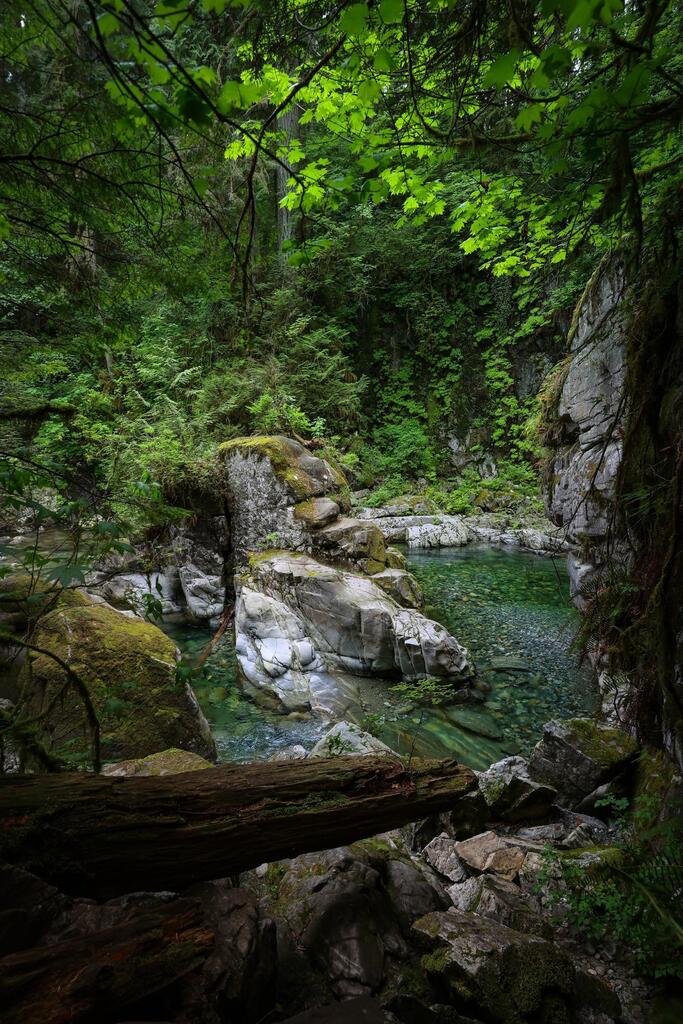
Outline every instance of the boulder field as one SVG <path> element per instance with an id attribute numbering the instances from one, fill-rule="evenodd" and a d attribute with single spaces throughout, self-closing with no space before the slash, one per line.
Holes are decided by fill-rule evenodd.
<path id="1" fill-rule="evenodd" d="M 555 896 L 563 893 L 562 862 L 595 863 L 620 839 L 610 821 L 581 810 L 594 789 L 639 774 L 643 757 L 628 739 L 615 744 L 611 730 L 584 719 L 550 723 L 530 760 L 508 758 L 478 774 L 478 786 L 468 794 L 469 805 L 399 829 L 341 847 L 267 863 L 237 877 L 194 885 L 182 893 L 147 894 L 105 901 L 71 900 L 33 879 L 36 906 L 58 903 L 59 911 L 41 932 L 44 943 L 95 935 L 102 929 L 127 923 L 134 913 L 195 902 L 203 929 L 213 934 L 212 952 L 182 977 L 168 980 L 156 999 L 165 1019 L 205 1024 L 254 1024 L 266 1018 L 297 1024 L 354 1024 L 541 1024 L 645 1024 L 651 992 L 638 978 L 627 950 L 596 945 L 587 950 L 555 909 Z M 309 757 L 391 752 L 354 727 L 336 725 Z M 111 773 L 139 775 L 201 770 L 207 764 L 172 751 L 110 768 Z M 681 783 L 660 764 L 662 807 Z M 546 781 L 549 763 L 557 780 L 572 778 L 572 793 L 563 792 Z M 9 903 L 15 892 L 9 877 Z"/>

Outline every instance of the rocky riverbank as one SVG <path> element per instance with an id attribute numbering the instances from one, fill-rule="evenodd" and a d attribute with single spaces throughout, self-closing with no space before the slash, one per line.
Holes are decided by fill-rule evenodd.
<path id="1" fill-rule="evenodd" d="M 5 869 L 9 906 L 21 907 L 30 891 L 34 909 L 27 921 L 35 944 L 95 939 L 103 929 L 124 925 L 141 912 L 179 912 L 191 902 L 213 944 L 211 954 L 180 977 L 160 980 L 154 1006 L 164 1019 L 195 1024 L 256 1024 L 261 1020 L 325 1022 L 360 1020 L 389 1024 L 485 1024 L 530 1024 L 572 1021 L 584 1024 L 641 1024 L 649 1019 L 651 991 L 638 977 L 630 951 L 615 943 L 582 944 L 569 919 L 563 863 L 588 867 L 605 859 L 621 837 L 598 795 L 639 791 L 647 761 L 630 738 L 587 720 L 549 723 L 530 759 L 509 758 L 478 774 L 478 785 L 452 812 L 346 846 L 263 865 L 234 879 L 203 883 L 178 894 L 138 894 L 101 903 L 65 897 L 17 869 Z M 155 775 L 197 770 L 209 765 L 175 750 L 107 769 L 112 774 Z M 311 757 L 382 751 L 382 747 L 369 737 L 337 728 Z M 660 807 L 672 798 L 682 781 L 660 761 Z M 6 950 L 17 937 L 4 929 L 0 934 Z M 144 1005 L 129 1010 L 144 1020 Z"/>

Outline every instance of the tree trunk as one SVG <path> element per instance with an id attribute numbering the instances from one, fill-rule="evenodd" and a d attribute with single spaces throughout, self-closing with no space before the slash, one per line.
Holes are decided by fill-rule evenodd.
<path id="1" fill-rule="evenodd" d="M 163 989 L 171 982 L 199 967 L 210 953 L 214 939 L 213 933 L 203 925 L 201 905 L 196 900 L 182 899 L 140 914 L 128 922 L 79 938 L 41 946 L 7 956 L 0 960 L 0 1000 L 3 1024 L 64 1024 L 71 1021 L 116 1019 L 116 1011 Z"/>
<path id="2" fill-rule="evenodd" d="M 280 206 L 280 202 L 288 191 L 287 185 L 290 175 L 281 165 L 276 165 L 277 232 L 278 236 L 278 248 L 283 262 L 286 256 L 282 251 L 283 244 L 292 240 L 294 236 L 295 218 L 295 212 Z M 299 136 L 299 123 L 300 113 L 299 108 L 296 104 L 292 104 L 277 117 L 277 130 L 283 133 L 287 145 Z"/>
<path id="3" fill-rule="evenodd" d="M 31 872 L 71 894 L 107 898 L 134 891 L 181 890 L 195 882 L 233 875 L 268 861 L 346 844 L 454 807 L 460 798 L 476 786 L 475 773 L 453 761 L 413 761 L 410 766 L 392 757 L 363 756 L 226 766 L 166 777 L 128 778 L 80 774 L 49 776 L 19 776 L 0 778 L 0 857 Z"/>

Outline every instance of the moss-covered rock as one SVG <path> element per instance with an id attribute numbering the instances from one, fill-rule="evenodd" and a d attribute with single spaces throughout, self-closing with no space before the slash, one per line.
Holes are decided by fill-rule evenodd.
<path id="1" fill-rule="evenodd" d="M 559 801 L 570 805 L 575 804 L 592 792 L 599 786 L 615 777 L 637 753 L 638 745 L 634 738 L 623 731 L 603 725 L 591 719 L 572 719 L 548 722 L 544 727 L 543 737 L 532 753 L 529 763 L 529 772 L 532 777 L 557 788 Z"/>
<path id="2" fill-rule="evenodd" d="M 451 908 L 448 912 L 435 912 L 417 920 L 413 927 L 414 934 L 428 949 L 422 959 L 422 965 L 430 977 L 436 991 L 449 993 L 449 1003 L 462 1011 L 498 1024 L 526 1024 L 534 1021 L 561 1024 L 575 1020 L 575 1011 L 581 1007 L 618 1017 L 620 1010 L 618 999 L 605 985 L 597 980 L 593 983 L 557 945 L 536 936 L 524 934 L 489 918 Z"/>
<path id="3" fill-rule="evenodd" d="M 171 748 L 142 758 L 116 762 L 105 767 L 102 774 L 113 776 L 161 776 L 208 769 L 212 767 L 211 762 L 193 752 L 176 748 Z"/>
<path id="4" fill-rule="evenodd" d="M 5 628 L 23 624 L 30 618 L 37 617 L 46 611 L 59 607 L 77 607 L 92 604 L 91 600 L 78 589 L 72 588 L 63 588 L 57 582 L 38 576 L 32 576 L 27 573 L 16 573 L 0 579 L 0 620 Z"/>
<path id="5" fill-rule="evenodd" d="M 245 562 L 250 551 L 276 547 L 298 550 L 310 550 L 314 534 L 336 519 L 344 504 L 341 494 L 348 492 L 348 484 L 338 467 L 308 451 L 303 445 L 292 439 L 277 435 L 234 439 L 219 446 L 218 459 L 225 482 L 225 497 L 230 508 L 231 530 L 236 562 L 239 566 Z"/>
<path id="6" fill-rule="evenodd" d="M 386 565 L 386 550 L 384 538 L 380 529 L 373 522 L 344 517 L 340 517 L 330 524 L 317 531 L 312 538 L 313 551 L 338 564 L 353 568 L 359 567 L 370 575 L 383 571 Z"/>
<path id="7" fill-rule="evenodd" d="M 313 529 L 325 526 L 337 519 L 340 512 L 340 508 L 337 502 L 327 497 L 309 498 L 297 504 L 294 509 L 294 517 Z"/>
<path id="8" fill-rule="evenodd" d="M 387 568 L 392 569 L 398 569 L 407 570 L 407 560 L 404 554 L 397 548 L 391 545 L 386 545 L 385 549 L 386 563 Z"/>
<path id="9" fill-rule="evenodd" d="M 157 751 L 178 747 L 211 758 L 215 756 L 215 748 L 208 724 L 189 685 L 177 678 L 177 651 L 173 642 L 154 625 L 118 612 L 108 606 L 89 603 L 57 608 L 40 619 L 31 642 L 65 661 L 87 688 L 100 723 L 102 755 L 107 760 L 144 757 Z M 82 701 L 71 687 L 65 690 L 67 676 L 63 668 L 47 654 L 32 653 L 21 673 L 35 713 L 46 716 L 40 720 L 41 737 L 48 747 L 79 759 L 88 749 L 88 731 Z"/>
<path id="10" fill-rule="evenodd" d="M 348 490 L 348 483 L 340 469 L 329 462 L 310 454 L 304 446 L 294 440 L 281 435 L 262 435 L 233 439 L 220 445 L 218 450 L 219 458 L 226 462 L 237 453 L 243 458 L 252 457 L 268 460 L 274 473 L 296 499 L 300 501 L 321 495 L 335 489 Z"/>

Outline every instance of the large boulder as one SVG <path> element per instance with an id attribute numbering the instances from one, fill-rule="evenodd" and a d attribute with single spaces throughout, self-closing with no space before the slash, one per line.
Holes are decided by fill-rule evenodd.
<path id="1" fill-rule="evenodd" d="M 292 1012 L 338 999 L 345 1000 L 384 991 L 389 976 L 412 955 L 408 940 L 414 919 L 447 905 L 447 898 L 437 882 L 388 837 L 383 836 L 346 847 L 300 856 L 292 860 L 266 865 L 242 877 L 241 882 L 255 891 L 264 910 L 278 921 L 278 1001 Z"/>
<path id="2" fill-rule="evenodd" d="M 371 522 L 364 522 L 348 517 L 339 517 L 333 522 L 311 534 L 310 549 L 321 557 L 332 561 L 336 564 L 357 567 L 370 574 L 381 572 L 385 567 L 387 558 L 384 537 L 378 527 Z"/>
<path id="3" fill-rule="evenodd" d="M 465 522 L 460 516 L 435 516 L 431 521 L 407 527 L 405 536 L 408 547 L 412 549 L 427 548 L 454 547 L 466 545 L 472 538 Z"/>
<path id="4" fill-rule="evenodd" d="M 63 660 L 87 688 L 100 724 L 102 755 L 105 760 L 136 758 L 175 746 L 214 759 L 215 747 L 208 724 L 188 683 L 177 678 L 178 652 L 173 642 L 154 625 L 120 613 L 105 604 L 94 604 L 82 594 L 41 617 L 34 631 L 31 643 Z M 21 673 L 33 712 L 40 716 L 40 736 L 49 748 L 79 757 L 88 750 L 88 730 L 82 701 L 73 688 L 65 686 L 69 679 L 61 665 L 46 653 L 31 653 Z"/>
<path id="5" fill-rule="evenodd" d="M 319 704 L 314 695 L 329 688 L 331 675 L 337 673 L 402 677 L 409 680 L 434 677 L 462 685 L 473 673 L 466 650 L 440 625 L 414 610 L 400 607 L 371 578 L 324 565 L 305 555 L 286 552 L 272 552 L 252 558 L 250 568 L 239 576 L 236 610 L 236 653 L 244 677 L 251 686 L 274 694 L 288 710 Z"/>
<path id="6" fill-rule="evenodd" d="M 576 1019 L 574 1010 L 584 1006 L 613 1018 L 621 1014 L 618 999 L 606 986 L 583 973 L 559 946 L 536 936 L 525 934 L 484 916 L 451 908 L 448 912 L 433 912 L 415 922 L 413 929 L 416 936 L 429 950 L 421 961 L 438 991 L 446 990 L 454 1007 L 478 1018 L 482 1016 L 493 1024 L 567 1024 Z"/>
<path id="7" fill-rule="evenodd" d="M 491 820 L 496 820 L 513 822 L 542 818 L 547 816 L 557 796 L 556 788 L 530 778 L 527 761 L 519 756 L 512 756 L 495 763 L 479 775 L 479 789 L 483 794 L 489 809 Z"/>
<path id="8" fill-rule="evenodd" d="M 224 1021 L 238 1021 L 242 1024 L 259 1024 L 274 1008 L 277 974 L 277 936 L 275 922 L 259 905 L 251 892 L 242 888 L 236 888 L 226 879 L 196 885 L 188 890 L 187 895 L 199 899 L 204 911 L 206 927 L 212 930 L 215 938 L 212 952 L 198 971 L 192 972 L 178 984 L 178 995 L 174 1009 L 178 1015 L 175 1019 L 201 1024 L 220 1024 Z"/>
<path id="9" fill-rule="evenodd" d="M 192 621 L 202 623 L 219 617 L 223 611 L 225 595 L 224 565 L 230 551 L 230 542 L 224 517 L 195 517 L 191 522 L 174 529 L 171 544 L 187 614 Z"/>
<path id="10" fill-rule="evenodd" d="M 312 530 L 332 520 L 332 507 L 326 504 L 311 504 L 311 500 L 327 497 L 340 509 L 348 507 L 348 485 L 342 472 L 327 461 L 312 454 L 297 441 L 277 435 L 233 439 L 219 446 L 218 457 L 225 479 L 225 489 L 230 511 L 230 525 L 236 565 L 245 564 L 249 552 L 272 546 L 302 551 L 309 547 Z"/>
<path id="11" fill-rule="evenodd" d="M 598 787 L 610 781 L 635 758 L 638 748 L 636 741 L 623 731 L 603 725 L 591 719 L 552 720 L 544 725 L 542 738 L 532 752 L 529 762 L 529 774 L 534 778 L 557 789 L 559 802 L 571 807 L 579 803 Z"/>

